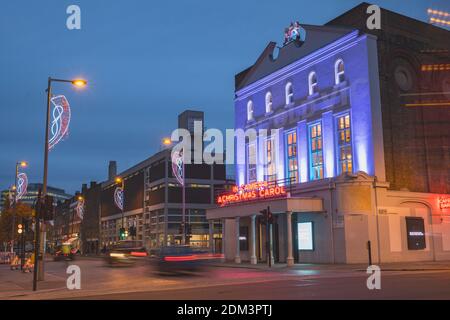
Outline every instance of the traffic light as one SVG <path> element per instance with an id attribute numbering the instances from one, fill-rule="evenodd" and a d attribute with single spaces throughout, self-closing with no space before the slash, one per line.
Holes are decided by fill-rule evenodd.
<path id="1" fill-rule="evenodd" d="M 269 224 L 273 224 L 274 220 L 274 218 L 272 213 L 269 208 L 267 211 L 267 220 Z"/>
<path id="2" fill-rule="evenodd" d="M 184 231 L 184 223 L 181 223 L 179 229 L 179 234 L 181 234 L 182 235 Z"/>
<path id="3" fill-rule="evenodd" d="M 125 236 L 124 234 L 125 238 L 124 238 L 125 240 L 128 236 L 128 230 L 125 230 Z"/>
<path id="4" fill-rule="evenodd" d="M 191 224 L 187 224 L 187 228 L 185 229 L 187 229 L 186 234 L 188 235 L 192 235 L 192 231 Z"/>
<path id="5" fill-rule="evenodd" d="M 265 210 L 261 210 L 260 213 L 262 214 L 261 218 L 260 222 L 261 220 L 261 224 L 265 225 L 267 222 L 267 209 L 263 209 Z"/>
<path id="6" fill-rule="evenodd" d="M 125 228 L 120 228 L 119 233 L 119 238 L 120 240 L 124 240 L 126 238 L 125 234 L 126 236 L 126 232 Z"/>
<path id="7" fill-rule="evenodd" d="M 44 222 L 45 221 L 53 220 L 54 216 L 54 200 L 53 196 L 46 195 L 44 202 L 42 217 L 44 218 Z"/>
<path id="8" fill-rule="evenodd" d="M 25 232 L 29 232 L 30 230 L 30 224 L 28 219 L 24 219 L 23 222 L 24 233 Z"/>
<path id="9" fill-rule="evenodd" d="M 23 225 L 22 224 L 18 224 L 18 231 L 17 229 L 18 234 L 22 234 L 24 232 L 23 227 Z"/>
<path id="10" fill-rule="evenodd" d="M 261 223 L 264 225 L 268 223 L 269 224 L 273 224 L 274 222 L 274 218 L 273 214 L 270 210 L 270 208 L 266 208 L 268 209 L 261 210 L 260 213 L 262 214 L 261 219 Z"/>

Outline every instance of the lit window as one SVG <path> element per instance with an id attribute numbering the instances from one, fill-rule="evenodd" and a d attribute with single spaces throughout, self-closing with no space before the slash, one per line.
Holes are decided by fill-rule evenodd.
<path id="1" fill-rule="evenodd" d="M 272 110 L 272 96 L 271 92 L 267 92 L 266 94 L 265 101 L 266 109 L 266 113 L 270 113 Z"/>
<path id="2" fill-rule="evenodd" d="M 265 157 L 265 181 L 271 182 L 272 181 L 276 181 L 277 179 L 276 166 L 275 151 L 274 144 L 274 138 L 270 138 L 266 140 L 265 145 L 265 152 L 266 150 Z"/>
<path id="3" fill-rule="evenodd" d="M 342 59 L 340 59 L 336 61 L 335 66 L 335 84 L 339 84 L 345 81 L 345 76 L 344 63 Z"/>
<path id="4" fill-rule="evenodd" d="M 338 150 L 339 174 L 346 172 L 351 173 L 353 169 L 352 158 L 351 132 L 350 116 L 351 115 L 348 114 L 337 117 L 337 138 Z"/>
<path id="5" fill-rule="evenodd" d="M 291 82 L 289 82 L 288 84 L 287 82 L 285 89 L 286 105 L 291 105 L 289 104 L 293 103 L 293 87 Z"/>
<path id="6" fill-rule="evenodd" d="M 312 180 L 323 179 L 323 149 L 322 130 L 321 123 L 317 123 L 309 126 L 310 158 L 310 179 Z"/>
<path id="7" fill-rule="evenodd" d="M 247 182 L 250 183 L 255 182 L 257 181 L 256 162 L 256 143 L 252 143 L 247 145 Z"/>
<path id="8" fill-rule="evenodd" d="M 288 183 L 298 183 L 298 169 L 297 146 L 297 134 L 295 130 L 294 131 L 288 132 L 285 137 L 286 141 L 285 140 L 286 150 L 286 159 L 287 177 Z"/>
<path id="9" fill-rule="evenodd" d="M 313 222 L 301 222 L 297 223 L 297 230 L 298 246 L 298 250 L 310 250 L 308 251 L 314 250 L 314 237 Z"/>
<path id="10" fill-rule="evenodd" d="M 250 101 L 248 101 L 247 106 L 247 120 L 249 121 L 253 120 L 253 103 L 250 99 Z"/>
<path id="11" fill-rule="evenodd" d="M 308 79 L 309 87 L 309 95 L 312 95 L 317 92 L 317 76 L 315 72 L 311 72 L 309 75 Z"/>

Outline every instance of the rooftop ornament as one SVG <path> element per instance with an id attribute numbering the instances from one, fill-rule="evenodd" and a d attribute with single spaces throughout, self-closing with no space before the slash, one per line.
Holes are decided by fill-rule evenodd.
<path id="1" fill-rule="evenodd" d="M 300 32 L 301 27 L 299 22 L 297 20 L 295 23 L 291 22 L 290 26 L 287 28 L 285 28 L 284 39 L 284 41 L 283 45 L 286 45 L 291 42 L 296 41 L 301 41 Z"/>

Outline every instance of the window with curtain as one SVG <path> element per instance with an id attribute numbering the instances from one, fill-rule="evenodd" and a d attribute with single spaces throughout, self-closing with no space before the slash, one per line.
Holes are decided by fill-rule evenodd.
<path id="1" fill-rule="evenodd" d="M 322 130 L 322 126 L 320 122 L 314 124 L 309 126 L 310 160 L 310 179 L 313 180 L 323 179 L 323 147 Z"/>
<path id="2" fill-rule="evenodd" d="M 287 133 L 285 137 L 286 163 L 286 170 L 288 183 L 298 183 L 298 168 L 297 145 L 297 134 L 296 129 Z"/>
<path id="3" fill-rule="evenodd" d="M 339 165 L 338 169 L 340 174 L 346 172 L 351 173 L 353 169 L 352 156 L 351 131 L 350 115 L 348 114 L 337 117 L 337 139 L 338 159 Z"/>

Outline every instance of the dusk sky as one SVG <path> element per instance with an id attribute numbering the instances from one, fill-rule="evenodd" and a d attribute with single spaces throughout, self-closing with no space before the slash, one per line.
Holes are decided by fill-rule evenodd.
<path id="1" fill-rule="evenodd" d="M 119 172 L 137 163 L 159 150 L 161 138 L 170 135 L 177 125 L 177 115 L 187 108 L 204 111 L 208 128 L 233 128 L 234 75 L 252 64 L 270 40 L 282 42 L 284 28 L 292 21 L 321 25 L 361 2 L 357 0 L 290 0 L 286 1 L 240 0 L 181 0 L 171 1 L 117 0 L 17 0 L 2 2 L 0 14 L 0 189 L 5 189 L 14 183 L 14 162 L 26 159 L 30 164 L 26 171 L 31 182 L 42 182 L 46 96 L 45 91 L 48 76 L 68 79 L 82 77 L 89 81 L 87 88 L 79 90 L 67 84 L 55 84 L 53 94 L 66 94 L 72 109 L 70 133 L 50 154 L 49 171 L 49 185 L 62 188 L 71 194 L 80 189 L 82 183 L 106 180 L 108 160 L 117 160 Z M 385 8 L 427 22 L 426 9 L 430 7 L 446 11 L 450 10 L 449 0 L 399 0 L 372 1 Z M 82 30 L 71 30 L 66 29 L 66 8 L 73 3 L 81 7 Z"/>

